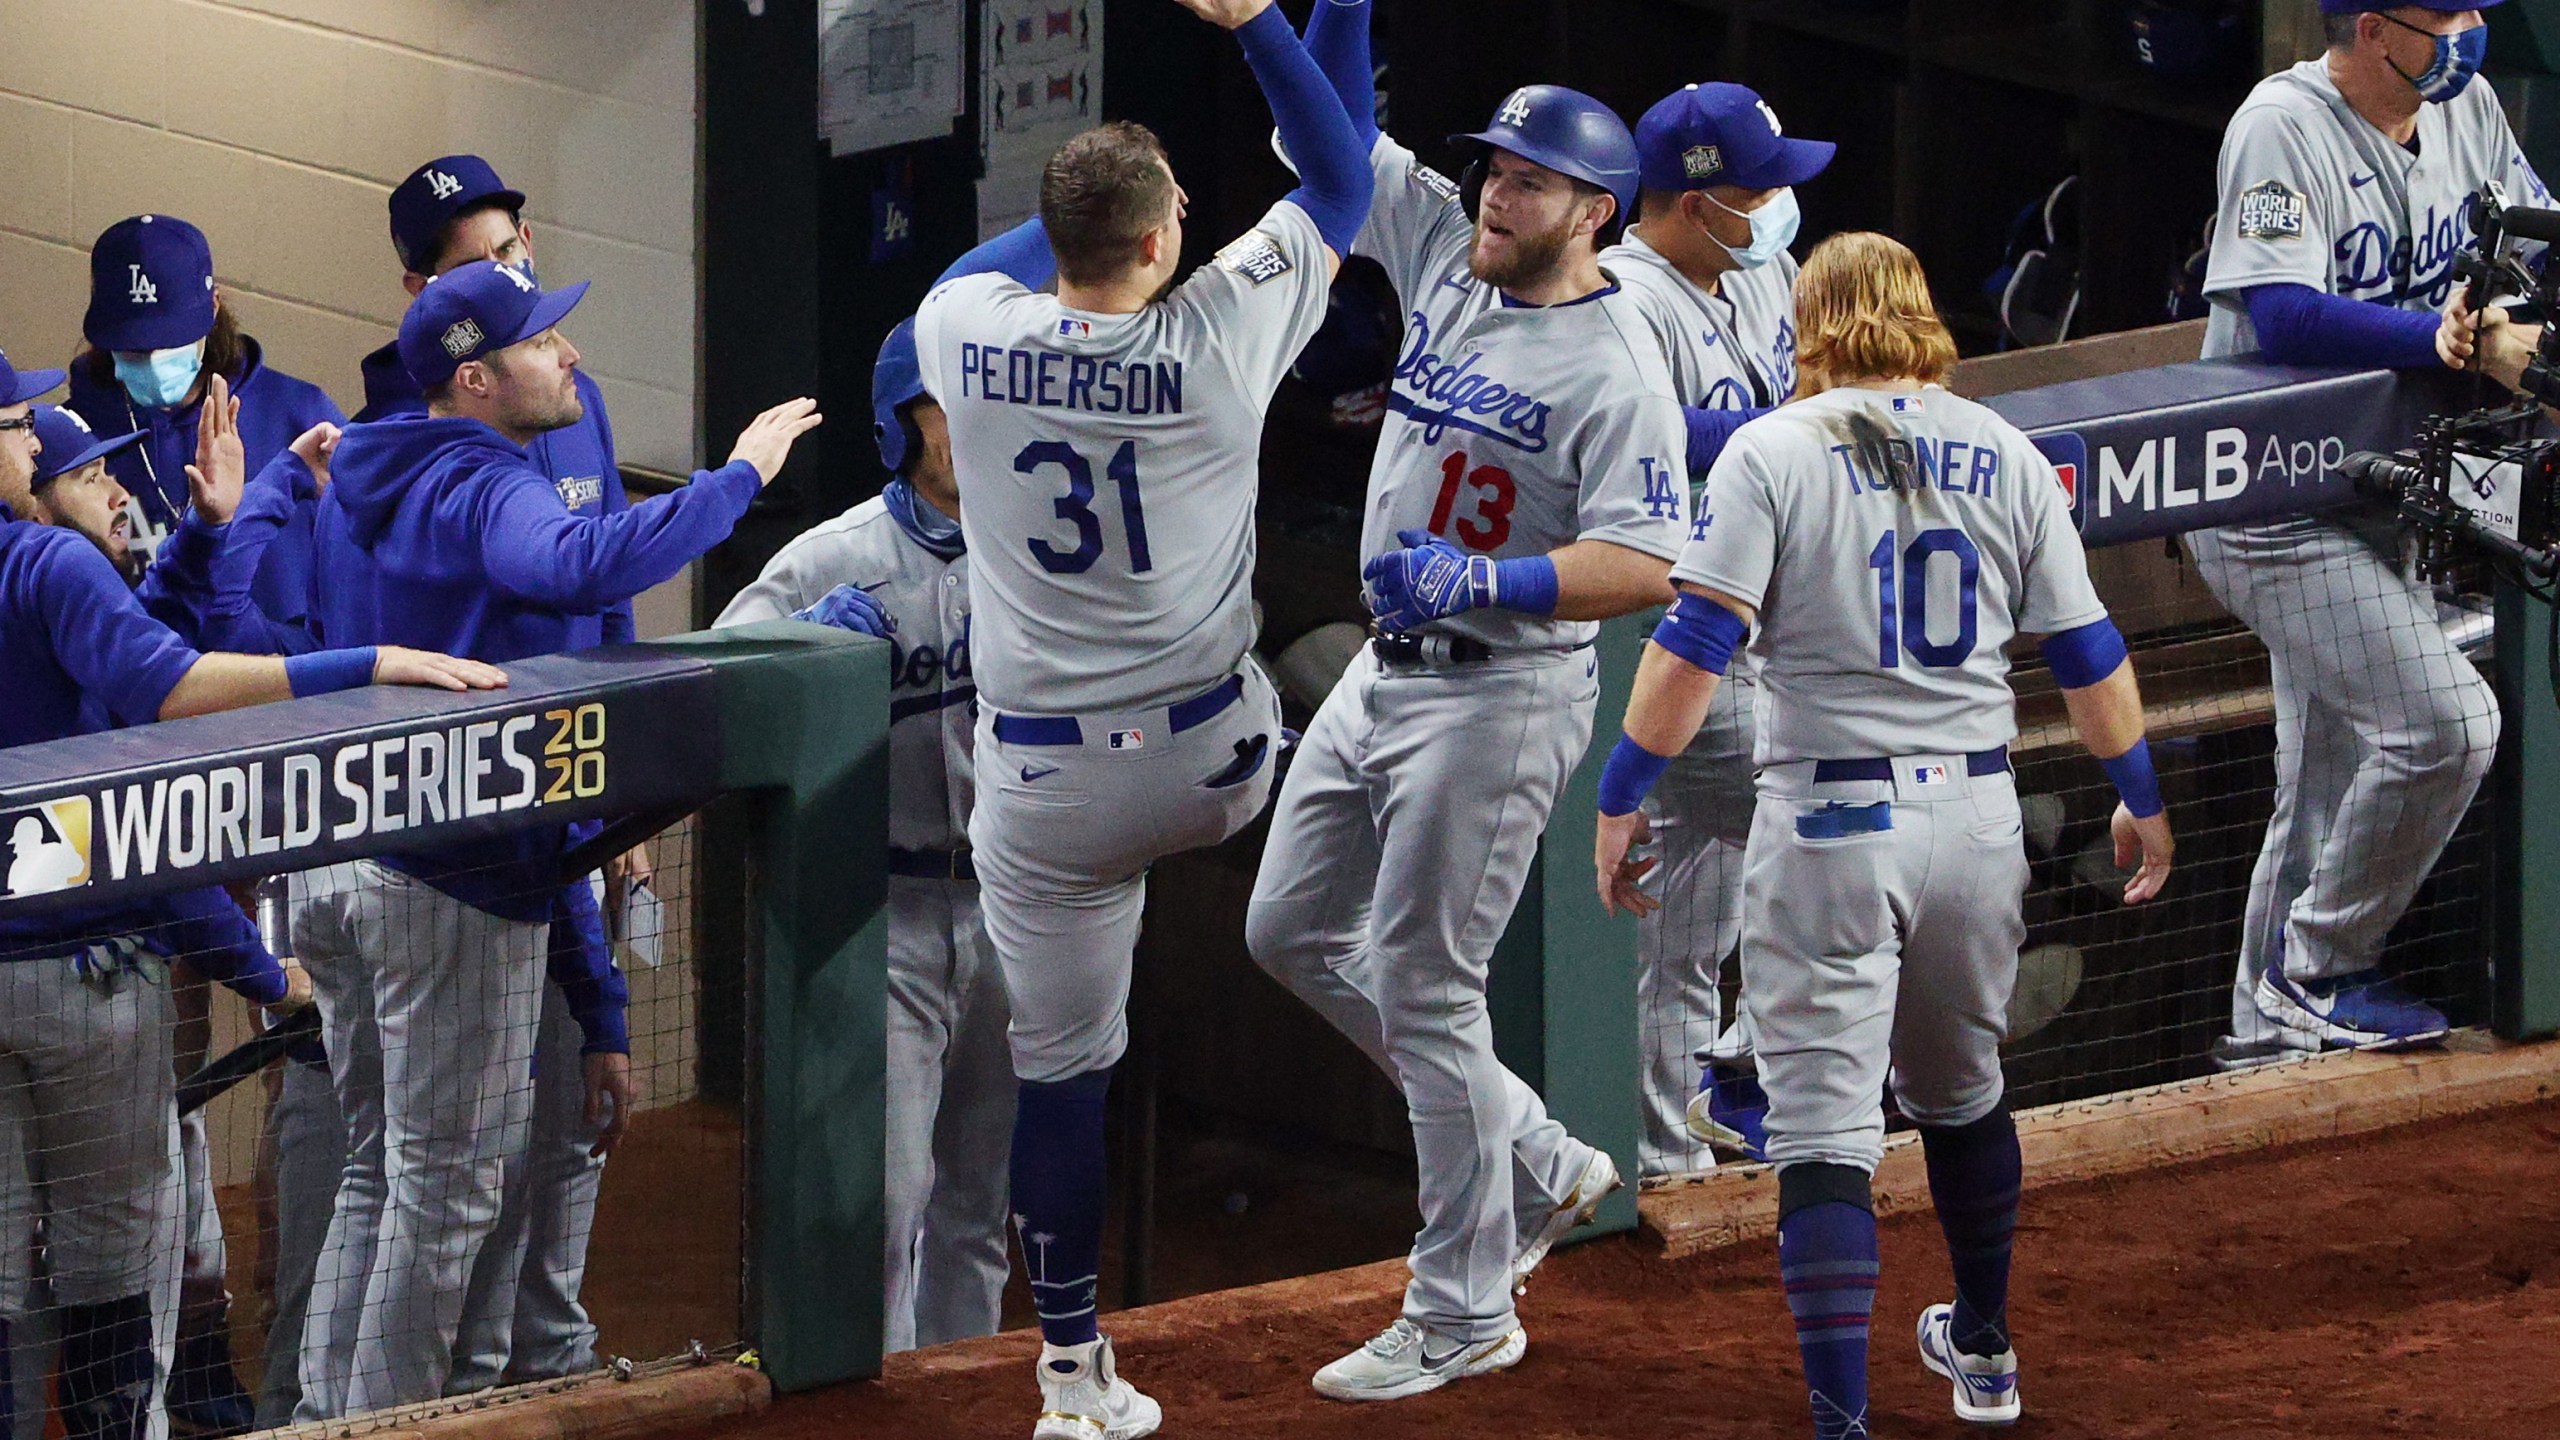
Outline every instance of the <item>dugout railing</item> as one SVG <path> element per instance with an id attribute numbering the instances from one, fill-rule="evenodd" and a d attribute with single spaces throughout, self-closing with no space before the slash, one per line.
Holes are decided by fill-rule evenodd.
<path id="1" fill-rule="evenodd" d="M 12 841 L 0 916 L 37 914 L 265 881 L 274 949 L 313 939 L 307 915 L 354 862 L 579 821 L 603 830 L 559 861 L 563 882 L 673 825 L 656 847 L 664 886 L 695 811 L 718 798 L 742 816 L 747 887 L 743 934 L 615 936 L 627 961 L 630 941 L 682 951 L 682 979 L 658 979 L 672 1027 L 743 1014 L 743 1036 L 656 1036 L 679 1070 L 644 1087 L 633 1135 L 663 1121 L 647 1104 L 702 1091 L 744 1095 L 742 1111 L 712 1118 L 695 1150 L 667 1150 L 621 1179 L 608 1163 L 603 1212 L 624 1217 L 623 1234 L 596 1236 L 648 1290 L 649 1247 L 666 1243 L 678 1212 L 734 1233 L 702 1237 L 732 1258 L 686 1280 L 728 1313 L 653 1341 L 661 1352 L 753 1350 L 777 1388 L 794 1389 L 878 1371 L 881 1279 L 887 671 L 883 643 L 788 621 L 510 664 L 508 689 L 470 694 L 375 688 L 0 751 L 0 838 Z M 77 969 L 83 984 L 158 986 L 168 962 L 192 959 L 174 929 L 139 948 L 102 933 Z M 5 1299 L 13 1315 L 74 1260 L 85 1217 L 35 1214 L 11 1235 L 43 1237 L 22 1260 L 38 1283 Z M 80 1162 L 40 1151 L 34 1130 L 0 1126 L 32 1173 L 58 1182 Z M 286 1047 L 265 1036 L 233 1049 L 220 1077 L 246 1076 Z M 249 1300 L 248 1258 L 274 1243 L 234 1234 L 229 1282 L 237 1304 Z M 604 1312 L 597 1360 L 634 1353 L 628 1318 Z M 152 1258 L 154 1323 L 167 1326 L 169 1255 Z M 255 1335 L 232 1326 L 244 1376 L 256 1391 Z M 245 1184 L 222 1198 L 223 1212 L 248 1213 Z M 703 1005 L 711 989 L 743 997 L 736 1006 Z M 70 961 L 19 958 L 14 963 L 73 971 Z M 156 1126 L 163 1110 L 133 1116 L 132 1127 Z M 28 1209 L 24 1184 L 0 1208 Z"/>

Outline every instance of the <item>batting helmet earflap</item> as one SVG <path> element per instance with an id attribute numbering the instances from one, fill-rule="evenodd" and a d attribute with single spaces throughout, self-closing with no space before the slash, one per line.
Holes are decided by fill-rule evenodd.
<path id="1" fill-rule="evenodd" d="M 902 320 L 888 333 L 878 354 L 872 379 L 872 399 L 875 437 L 883 464 L 894 474 L 901 474 L 919 442 L 905 408 L 927 395 L 921 380 L 913 317 Z"/>
<path id="2" fill-rule="evenodd" d="M 1620 222 L 1631 217 L 1637 195 L 1639 163 L 1635 141 L 1625 122 L 1607 106 L 1585 94 L 1562 86 L 1539 84 L 1516 89 L 1503 102 L 1485 131 L 1449 137 L 1451 145 L 1470 144 L 1501 149 L 1606 190 L 1616 199 Z M 1482 157 L 1468 168 L 1461 185 L 1470 216 L 1482 181 Z"/>

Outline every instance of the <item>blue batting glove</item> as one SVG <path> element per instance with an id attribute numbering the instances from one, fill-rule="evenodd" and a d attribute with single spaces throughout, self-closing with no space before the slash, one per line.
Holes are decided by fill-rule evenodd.
<path id="1" fill-rule="evenodd" d="M 1386 629 L 1404 631 L 1490 603 L 1494 592 L 1493 561 L 1485 556 L 1467 556 L 1447 540 L 1418 528 L 1397 533 L 1403 547 L 1372 558 L 1363 568 L 1367 603 Z"/>
<path id="2" fill-rule="evenodd" d="M 849 584 L 838 584 L 813 604 L 794 613 L 792 618 L 830 626 L 882 639 L 892 638 L 896 630 L 895 621 L 872 595 Z"/>

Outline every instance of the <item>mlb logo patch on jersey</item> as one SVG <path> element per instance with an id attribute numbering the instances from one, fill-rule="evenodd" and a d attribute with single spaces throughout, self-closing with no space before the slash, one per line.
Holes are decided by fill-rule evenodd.
<path id="1" fill-rule="evenodd" d="M 1061 318 L 1058 323 L 1057 336 L 1063 339 L 1074 339 L 1089 338 L 1092 333 L 1092 325 L 1090 321 L 1073 318 Z"/>
<path id="2" fill-rule="evenodd" d="M 1920 415 L 1926 413 L 1922 397 L 1917 395 L 1900 395 L 1892 398 L 1891 405 L 1892 412 L 1898 415 Z"/>
<path id="3" fill-rule="evenodd" d="M 1217 262 L 1244 277 L 1258 287 L 1289 272 L 1293 265 L 1270 239 L 1257 230 L 1246 234 L 1218 253 Z"/>
<path id="4" fill-rule="evenodd" d="M 1142 729 L 1114 730 L 1108 734 L 1107 740 L 1108 748 L 1114 751 L 1143 749 L 1145 743 Z"/>
<path id="5" fill-rule="evenodd" d="M 2242 191 L 2239 197 L 2238 220 L 2239 232 L 2242 238 L 2260 240 L 2294 239 L 2302 237 L 2306 210 L 2305 196 L 2280 181 L 2271 179 Z"/>
<path id="6" fill-rule="evenodd" d="M 1926 764 L 1912 767 L 1912 784 L 1924 787 L 1947 783 L 1949 776 L 1948 767 L 1942 764 Z"/>

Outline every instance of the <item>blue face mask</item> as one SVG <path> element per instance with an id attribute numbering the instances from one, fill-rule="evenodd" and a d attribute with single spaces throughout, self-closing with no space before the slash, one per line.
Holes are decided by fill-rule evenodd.
<path id="1" fill-rule="evenodd" d="M 1749 212 L 1736 211 L 1707 195 L 1708 202 L 1746 219 L 1750 225 L 1751 239 L 1747 247 L 1738 250 L 1717 240 L 1740 269 L 1755 269 L 1770 263 L 1793 243 L 1801 225 L 1801 213 L 1791 189 L 1780 189 L 1757 209 Z"/>
<path id="2" fill-rule="evenodd" d="M 2382 17 L 2433 40 L 2432 61 L 2425 70 L 2414 76 L 2393 64 L 2392 68 L 2409 82 L 2422 99 L 2430 103 L 2447 103 L 2463 93 L 2484 62 L 2488 32 L 2485 24 L 2447 35 L 2428 32 L 2386 14 Z"/>
<path id="3" fill-rule="evenodd" d="M 136 405 L 163 409 L 178 403 L 191 391 L 201 369 L 201 341 L 191 345 L 147 352 L 112 352 L 114 373 Z"/>

